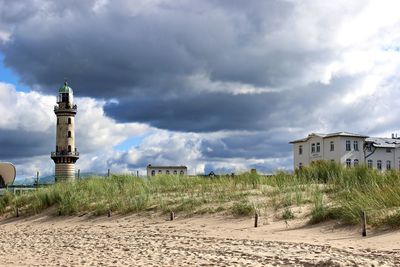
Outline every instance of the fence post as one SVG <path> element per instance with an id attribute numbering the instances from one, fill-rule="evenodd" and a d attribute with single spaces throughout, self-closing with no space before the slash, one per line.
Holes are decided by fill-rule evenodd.
<path id="1" fill-rule="evenodd" d="M 39 185 L 39 171 L 37 171 L 36 182 L 36 187 L 40 186 Z"/>
<path id="2" fill-rule="evenodd" d="M 139 171 L 137 169 L 137 177 L 139 177 Z"/>
<path id="3" fill-rule="evenodd" d="M 17 207 L 16 210 L 16 217 L 19 217 L 19 207 Z"/>
<path id="4" fill-rule="evenodd" d="M 80 169 L 78 169 L 78 177 L 77 177 L 79 181 L 80 179 Z"/>
<path id="5" fill-rule="evenodd" d="M 171 211 L 170 215 L 170 219 L 172 222 L 175 218 L 175 215 L 173 211 Z"/>
<path id="6" fill-rule="evenodd" d="M 363 210 L 361 215 L 362 225 L 362 236 L 365 236 L 363 237 L 367 236 L 366 226 L 367 228 L 366 212 L 364 211 Z"/>
<path id="7" fill-rule="evenodd" d="M 110 169 L 108 169 L 107 176 L 109 179 L 110 175 Z"/>
<path id="8" fill-rule="evenodd" d="M 255 212 L 254 223 L 254 227 L 257 228 L 258 226 L 259 216 L 258 212 Z"/>

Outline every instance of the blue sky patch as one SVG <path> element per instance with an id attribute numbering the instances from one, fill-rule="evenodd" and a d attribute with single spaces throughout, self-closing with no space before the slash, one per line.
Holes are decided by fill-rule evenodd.
<path id="1" fill-rule="evenodd" d="M 3 82 L 15 85 L 17 91 L 29 92 L 30 90 L 30 88 L 26 86 L 20 84 L 18 80 L 19 80 L 18 76 L 11 70 L 5 66 L 4 61 L 4 56 L 1 52 L 0 54 L 0 81 Z"/>

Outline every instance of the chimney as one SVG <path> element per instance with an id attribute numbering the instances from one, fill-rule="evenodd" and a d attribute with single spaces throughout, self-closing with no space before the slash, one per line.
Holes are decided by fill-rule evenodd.
<path id="1" fill-rule="evenodd" d="M 393 132 L 392 134 L 392 139 L 396 138 L 395 137 L 395 134 Z"/>

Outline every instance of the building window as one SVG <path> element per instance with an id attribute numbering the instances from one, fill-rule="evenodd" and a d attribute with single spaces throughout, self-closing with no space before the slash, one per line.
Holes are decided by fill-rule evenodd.
<path id="1" fill-rule="evenodd" d="M 302 145 L 299 145 L 299 155 L 302 155 L 303 151 L 303 149 Z"/>
<path id="2" fill-rule="evenodd" d="M 71 149 L 71 147 L 72 146 L 68 145 L 68 152 L 69 152 L 73 151 Z"/>
<path id="3" fill-rule="evenodd" d="M 180 175 L 184 175 L 184 171 L 181 170 L 180 173 Z"/>
<path id="4" fill-rule="evenodd" d="M 377 168 L 378 170 L 382 170 L 382 161 L 381 160 L 377 160 Z"/>
<path id="5" fill-rule="evenodd" d="M 351 167 L 351 159 L 346 159 L 346 167 Z"/>
<path id="6" fill-rule="evenodd" d="M 71 131 L 68 131 L 68 138 L 71 138 Z"/>
<path id="7" fill-rule="evenodd" d="M 315 153 L 315 144 L 314 142 L 311 146 L 311 152 L 314 153 Z"/>
<path id="8" fill-rule="evenodd" d="M 71 118 L 68 118 L 68 124 L 71 124 Z"/>
<path id="9" fill-rule="evenodd" d="M 158 170 L 158 173 L 161 174 L 162 172 L 162 170 Z"/>
<path id="10" fill-rule="evenodd" d="M 350 140 L 346 140 L 346 151 L 351 151 L 351 141 Z"/>
<path id="11" fill-rule="evenodd" d="M 320 151 L 320 145 L 319 141 L 316 145 L 316 152 L 319 153 Z"/>
<path id="12" fill-rule="evenodd" d="M 359 160 L 358 159 L 354 159 L 354 162 L 353 163 L 354 167 L 358 166 L 359 162 Z"/>
<path id="13" fill-rule="evenodd" d="M 168 170 L 166 170 L 166 174 L 169 175 L 170 173 L 170 171 Z"/>
<path id="14" fill-rule="evenodd" d="M 386 169 L 389 170 L 391 169 L 391 162 L 392 161 L 388 160 L 386 162 Z"/>
<path id="15" fill-rule="evenodd" d="M 151 172 L 151 176 L 155 176 L 155 170 L 152 170 Z"/>
<path id="16" fill-rule="evenodd" d="M 389 153 L 391 153 L 391 148 L 386 148 L 386 152 Z"/>
<path id="17" fill-rule="evenodd" d="M 177 175 L 177 170 L 174 170 L 173 174 L 176 175 Z"/>
<path id="18" fill-rule="evenodd" d="M 373 161 L 371 159 L 367 161 L 367 167 L 370 169 L 372 169 L 373 165 Z"/>
<path id="19" fill-rule="evenodd" d="M 358 141 L 353 141 L 353 147 L 355 151 L 358 151 Z"/>
<path id="20" fill-rule="evenodd" d="M 330 141 L 330 151 L 334 151 L 334 141 Z"/>

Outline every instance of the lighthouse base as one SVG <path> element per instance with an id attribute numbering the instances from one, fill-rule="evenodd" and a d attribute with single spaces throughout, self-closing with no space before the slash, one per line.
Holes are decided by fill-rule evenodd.
<path id="1" fill-rule="evenodd" d="M 67 182 L 74 181 L 75 179 L 75 164 L 65 163 L 59 163 L 55 164 L 55 182 Z"/>

